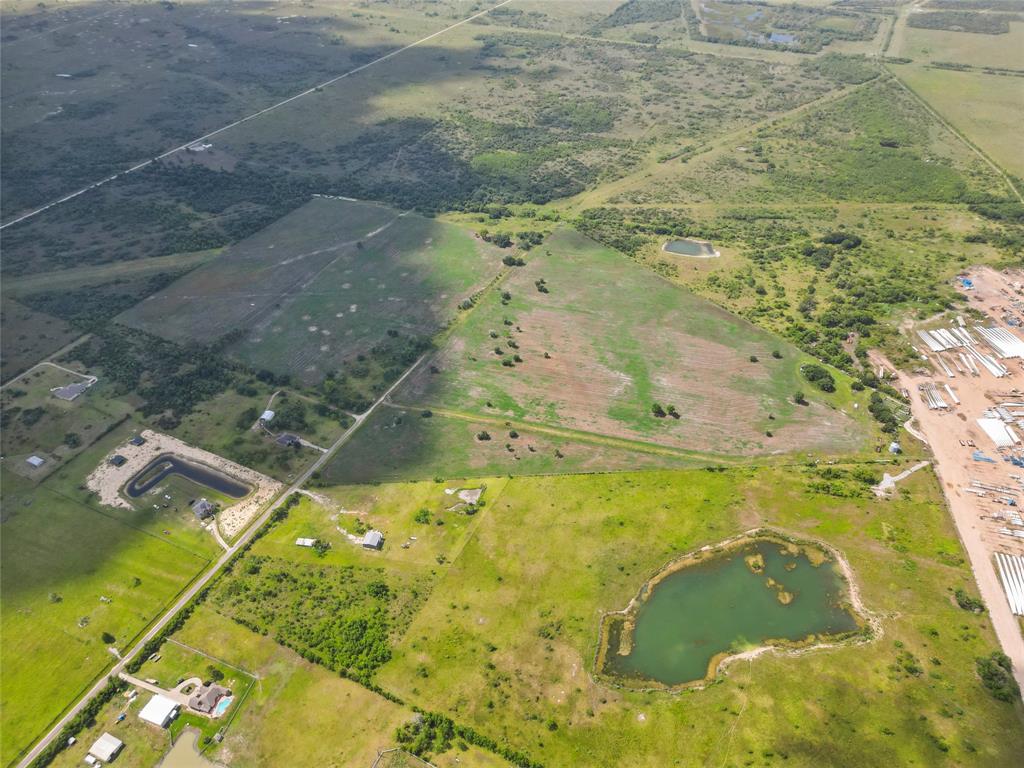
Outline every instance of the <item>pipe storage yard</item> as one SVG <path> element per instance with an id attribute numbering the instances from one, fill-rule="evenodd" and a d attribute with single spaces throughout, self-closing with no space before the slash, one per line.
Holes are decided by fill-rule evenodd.
<path id="1" fill-rule="evenodd" d="M 996 327 L 988 328 L 976 326 L 975 330 L 983 337 L 988 345 L 1003 359 L 1024 357 L 1024 341 L 1018 338 L 1005 329 Z"/>
<path id="2" fill-rule="evenodd" d="M 980 375 L 975 360 L 998 379 L 1009 375 L 1009 370 L 994 357 L 978 349 L 978 342 L 966 328 L 954 327 L 931 330 L 918 330 L 917 335 L 935 355 L 936 361 L 949 378 L 956 376 L 938 353 L 959 350 L 955 354 L 973 375 Z M 975 330 L 987 346 L 1001 359 L 1024 358 L 1024 342 L 1005 329 L 996 327 L 975 326 Z"/>
<path id="3" fill-rule="evenodd" d="M 996 553 L 995 557 L 1001 580 L 1012 612 L 1018 616 L 1024 616 L 1024 557 L 1000 553 Z"/>

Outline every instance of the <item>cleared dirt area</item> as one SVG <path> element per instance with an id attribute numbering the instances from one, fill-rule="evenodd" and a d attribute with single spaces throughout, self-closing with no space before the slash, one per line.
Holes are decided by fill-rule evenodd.
<path id="1" fill-rule="evenodd" d="M 217 520 L 220 530 L 226 538 L 231 538 L 244 529 L 262 507 L 279 492 L 282 484 L 260 473 L 209 452 L 189 445 L 173 437 L 144 429 L 141 435 L 147 442 L 138 446 L 127 442 L 117 447 L 113 452 L 124 457 L 126 461 L 118 467 L 108 462 L 109 456 L 87 477 L 86 486 L 97 494 L 102 504 L 115 507 L 130 508 L 131 504 L 121 494 L 121 489 L 156 457 L 168 453 L 209 466 L 252 486 L 253 490 L 248 496 L 218 513 Z"/>
<path id="2" fill-rule="evenodd" d="M 843 408 L 845 395 L 810 397 L 813 390 L 800 376 L 801 354 L 783 342 L 662 279 L 624 257 L 570 230 L 560 230 L 527 256 L 528 266 L 517 268 L 498 290 L 485 298 L 437 356 L 433 368 L 425 365 L 396 394 L 395 401 L 444 407 L 564 427 L 616 437 L 643 440 L 690 450 L 737 454 L 767 454 L 803 450 L 854 450 L 863 445 L 866 432 Z M 796 406 L 791 400 L 798 389 L 812 400 L 808 406 Z M 664 416 L 653 415 L 655 402 L 667 409 Z"/>

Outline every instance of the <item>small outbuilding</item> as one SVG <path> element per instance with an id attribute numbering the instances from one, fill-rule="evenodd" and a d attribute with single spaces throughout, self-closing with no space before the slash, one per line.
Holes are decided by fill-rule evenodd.
<path id="1" fill-rule="evenodd" d="M 362 545 L 365 548 L 379 550 L 382 548 L 383 540 L 383 535 L 380 531 L 374 530 L 370 530 L 364 535 Z"/>
<path id="2" fill-rule="evenodd" d="M 295 543 L 297 546 L 311 548 L 315 546 L 316 540 L 315 538 L 301 537 L 296 539 Z"/>
<path id="3" fill-rule="evenodd" d="M 116 454 L 107 461 L 112 465 L 116 467 L 123 466 L 127 461 L 126 457 L 120 454 Z"/>
<path id="4" fill-rule="evenodd" d="M 262 413 L 260 417 L 260 421 L 265 424 L 270 423 L 273 419 L 276 413 L 272 410 L 268 409 Z"/>
<path id="5" fill-rule="evenodd" d="M 109 733 L 104 732 L 90 748 L 88 754 L 100 761 L 107 763 L 114 759 L 124 746 L 122 741 Z"/>
<path id="6" fill-rule="evenodd" d="M 140 446 L 146 444 L 146 439 L 136 434 L 129 442 L 132 446 Z"/>
<path id="7" fill-rule="evenodd" d="M 191 506 L 193 512 L 198 519 L 202 520 L 215 514 L 216 510 L 216 506 L 205 498 L 201 498 L 193 502 Z"/>
<path id="8" fill-rule="evenodd" d="M 171 721 L 178 715 L 179 704 L 173 700 L 161 694 L 155 694 L 139 713 L 139 718 L 149 723 L 156 725 L 161 728 L 166 728 Z"/>
<path id="9" fill-rule="evenodd" d="M 45 464 L 45 459 L 36 455 L 32 455 L 26 459 L 26 463 L 27 463 L 34 468 L 39 468 Z"/>
<path id="10" fill-rule="evenodd" d="M 301 439 L 296 435 L 287 433 L 283 433 L 276 438 L 275 442 L 282 447 L 301 447 Z"/>

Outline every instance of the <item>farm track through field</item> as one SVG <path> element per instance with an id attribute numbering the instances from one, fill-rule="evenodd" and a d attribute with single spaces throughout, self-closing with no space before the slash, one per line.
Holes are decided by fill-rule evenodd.
<path id="1" fill-rule="evenodd" d="M 718 455 L 705 452 L 693 452 L 652 443 L 608 436 L 597 433 L 539 424 L 534 422 L 508 419 L 500 417 L 482 415 L 425 404 L 411 405 L 392 402 L 386 402 L 385 407 L 407 410 L 419 410 L 428 409 L 436 415 L 469 422 L 486 424 L 503 427 L 507 424 L 514 428 L 532 432 L 610 447 L 647 453 L 692 459 L 696 462 L 710 463 L 706 460 L 722 463 L 737 463 L 742 461 L 741 457 Z"/>
<path id="2" fill-rule="evenodd" d="M 184 151 L 191 145 L 201 142 L 274 111 L 302 98 L 318 92 L 344 79 L 359 73 L 415 47 L 419 46 L 452 30 L 488 14 L 513 0 L 504 0 L 493 6 L 473 14 L 440 30 L 390 52 L 367 63 L 354 68 L 292 96 L 248 115 L 240 119 L 199 136 L 160 154 L 117 172 L 40 207 L 22 214 L 0 225 L 0 230 L 35 216 L 57 206 L 70 201 L 90 191 L 122 177 L 143 169 L 159 161 Z"/>

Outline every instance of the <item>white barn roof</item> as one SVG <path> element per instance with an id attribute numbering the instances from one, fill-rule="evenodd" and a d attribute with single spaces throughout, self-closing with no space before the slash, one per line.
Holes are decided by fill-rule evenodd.
<path id="1" fill-rule="evenodd" d="M 121 740 L 108 733 L 104 732 L 89 750 L 89 754 L 104 762 L 109 762 L 115 757 L 124 745 Z"/>
<path id="2" fill-rule="evenodd" d="M 164 728 L 176 714 L 179 706 L 176 702 L 169 698 L 160 694 L 155 694 L 139 713 L 139 717 L 143 720 Z"/>
<path id="3" fill-rule="evenodd" d="M 370 530 L 363 536 L 363 547 L 379 548 L 383 541 L 383 535 L 380 531 L 374 530 Z"/>
<path id="4" fill-rule="evenodd" d="M 295 544 L 301 547 L 313 547 L 316 542 L 316 538 L 311 538 L 301 537 L 296 539 Z"/>
<path id="5" fill-rule="evenodd" d="M 274 418 L 275 414 L 274 410 L 266 409 L 262 414 L 259 419 L 265 422 L 270 422 Z"/>

